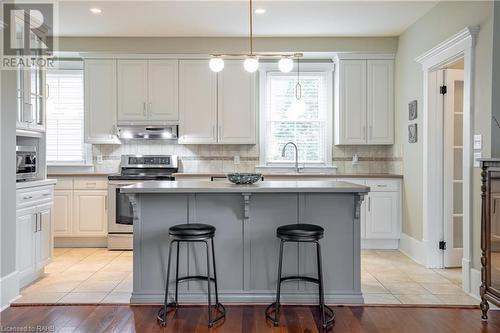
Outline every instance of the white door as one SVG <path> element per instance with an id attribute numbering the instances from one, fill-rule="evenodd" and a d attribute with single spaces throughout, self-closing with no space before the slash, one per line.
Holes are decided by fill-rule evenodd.
<path id="1" fill-rule="evenodd" d="M 118 92 L 118 121 L 119 123 L 135 121 L 145 121 L 148 117 L 147 95 L 148 83 L 148 77 L 147 60 L 118 60 L 117 64 Z"/>
<path id="2" fill-rule="evenodd" d="M 367 119 L 368 125 L 367 144 L 393 144 L 394 140 L 394 95 L 393 91 L 394 81 L 394 64 L 393 60 L 367 60 Z"/>
<path id="3" fill-rule="evenodd" d="M 443 190 L 444 210 L 443 233 L 446 244 L 446 248 L 444 252 L 444 267 L 461 267 L 462 256 L 463 252 L 463 175 L 464 171 L 463 166 L 463 87 L 464 83 L 463 70 L 457 69 L 447 69 L 443 71 L 446 88 L 446 93 L 444 96 L 443 111 L 443 137 L 444 169 Z"/>
<path id="4" fill-rule="evenodd" d="M 237 60 L 230 60 L 225 62 L 224 70 L 218 73 L 218 142 L 226 144 L 256 144 L 256 137 L 255 84 L 256 73 L 251 74 L 245 71 L 243 67 L 243 61 Z"/>
<path id="5" fill-rule="evenodd" d="M 179 108 L 180 112 L 179 131 L 179 138 L 178 142 L 181 144 L 206 144 L 217 143 L 216 125 L 217 121 L 217 74 L 210 70 L 208 64 L 208 60 L 181 60 L 179 63 Z"/>
<path id="6" fill-rule="evenodd" d="M 63 236 L 71 236 L 72 232 L 72 228 L 73 200 L 72 190 L 55 190 L 54 193 L 54 237 Z"/>
<path id="7" fill-rule="evenodd" d="M 178 105 L 178 60 L 150 60 L 148 63 L 148 113 L 150 121 L 177 121 L 179 116 Z"/>
<path id="8" fill-rule="evenodd" d="M 85 91 L 84 95 L 85 103 L 85 142 L 95 144 L 117 143 L 116 132 L 117 115 L 116 88 L 116 60 L 102 59 L 94 59 L 92 60 L 85 60 L 84 65 L 84 69 Z"/>
<path id="9" fill-rule="evenodd" d="M 367 85 L 366 68 L 367 60 L 344 60 L 340 62 L 340 85 L 339 89 L 340 117 L 339 136 L 340 140 L 339 144 L 364 144 L 367 142 L 366 137 L 366 125 L 367 119 L 366 114 L 367 102 L 366 93 Z"/>
<path id="10" fill-rule="evenodd" d="M 398 221 L 398 192 L 370 192 L 366 198 L 365 196 L 366 204 L 366 217 L 365 221 L 366 223 L 365 231 L 367 239 L 397 239 L 399 233 L 397 221 Z"/>
<path id="11" fill-rule="evenodd" d="M 79 191 L 75 190 L 73 195 L 74 197 L 74 216 L 73 214 L 74 232 L 74 236 L 106 236 L 107 232 L 107 191 L 95 191 L 83 190 Z"/>
<path id="12" fill-rule="evenodd" d="M 28 210 L 26 210 L 26 214 L 22 213 L 17 215 L 16 222 L 16 267 L 19 278 L 22 282 L 24 278 L 35 272 L 35 236 L 37 225 L 36 215 L 32 209 Z"/>
<path id="13" fill-rule="evenodd" d="M 46 204 L 38 207 L 38 231 L 36 234 L 36 263 L 37 269 L 41 268 L 48 264 L 52 256 L 53 241 L 52 240 L 52 204 Z"/>

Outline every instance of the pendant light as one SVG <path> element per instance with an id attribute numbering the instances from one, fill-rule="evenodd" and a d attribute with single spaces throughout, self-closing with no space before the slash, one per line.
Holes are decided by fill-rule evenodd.
<path id="1" fill-rule="evenodd" d="M 235 59 L 244 59 L 243 66 L 245 70 L 250 73 L 256 72 L 259 68 L 259 59 L 262 58 L 279 59 L 278 66 L 279 70 L 284 73 L 287 73 L 292 71 L 294 64 L 292 57 L 303 57 L 302 53 L 289 54 L 283 53 L 272 53 L 254 52 L 253 47 L 253 0 L 249 0 L 249 53 L 229 54 L 211 54 L 212 57 L 209 62 L 209 68 L 214 72 L 221 72 L 224 68 L 224 58 Z M 265 9 L 260 9 L 259 14 L 265 13 Z"/>
<path id="2" fill-rule="evenodd" d="M 253 55 L 253 1 L 249 0 L 249 23 L 250 33 L 249 37 L 250 47 L 250 55 L 244 61 L 244 68 L 247 72 L 252 73 L 258 70 L 259 66 L 259 62 L 257 57 Z"/>
<path id="3" fill-rule="evenodd" d="M 306 105 L 304 100 L 302 97 L 302 86 L 300 82 L 300 58 L 298 54 L 297 55 L 297 82 L 295 86 L 295 100 L 292 104 L 292 108 L 294 111 L 297 117 L 305 113 L 306 109 Z"/>

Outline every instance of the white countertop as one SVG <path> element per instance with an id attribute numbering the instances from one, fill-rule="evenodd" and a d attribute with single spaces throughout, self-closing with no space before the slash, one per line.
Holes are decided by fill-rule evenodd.
<path id="1" fill-rule="evenodd" d="M 50 185 L 54 185 L 58 182 L 57 181 L 56 179 L 45 179 L 43 180 L 37 180 L 31 181 L 17 182 L 16 185 L 16 189 L 20 189 L 34 187 Z"/>
<path id="2" fill-rule="evenodd" d="M 300 192 L 341 193 L 365 193 L 369 191 L 370 187 L 339 181 L 262 181 L 249 185 L 238 185 L 227 182 L 193 181 L 148 181 L 120 188 L 121 193 L 248 193 L 278 193 L 289 192 L 293 193 Z"/>

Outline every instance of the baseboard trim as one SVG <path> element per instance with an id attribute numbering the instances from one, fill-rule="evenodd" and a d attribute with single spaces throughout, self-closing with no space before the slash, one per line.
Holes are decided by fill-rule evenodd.
<path id="1" fill-rule="evenodd" d="M 17 299 L 19 296 L 19 282 L 18 273 L 19 272 L 15 271 L 1 278 L 0 279 L 0 303 L 1 301 L 0 307 L 0 311 L 2 311 L 6 308 L 9 307 L 10 303 Z"/>
<path id="2" fill-rule="evenodd" d="M 398 249 L 399 245 L 399 239 L 361 239 L 361 249 Z"/>
<path id="3" fill-rule="evenodd" d="M 464 258 L 462 258 L 462 288 L 464 292 L 469 293 L 471 292 L 471 261 Z"/>
<path id="4" fill-rule="evenodd" d="M 219 298 L 222 303 L 227 304 L 271 304 L 275 299 L 275 293 L 268 293 L 250 292 L 246 294 L 239 293 L 235 294 L 229 293 L 219 293 Z M 362 293 L 348 293 L 344 294 L 340 293 L 327 293 L 325 296 L 325 302 L 329 304 L 364 304 L 364 299 Z M 305 293 L 286 293 L 282 292 L 281 297 L 282 304 L 301 304 L 306 305 L 311 304 L 317 304 L 317 294 Z M 133 291 L 130 302 L 132 304 L 162 304 L 164 300 L 164 293 L 134 293 Z M 206 293 L 191 293 L 187 294 L 179 293 L 179 298 L 183 303 L 190 304 L 206 304 Z"/>
<path id="5" fill-rule="evenodd" d="M 475 298 L 480 300 L 479 288 L 480 290 L 481 280 L 481 274 L 479 270 L 472 268 L 470 270 L 470 287 L 469 294 Z"/>
<path id="6" fill-rule="evenodd" d="M 107 236 L 103 237 L 54 237 L 54 247 L 72 247 L 76 248 L 95 247 L 107 247 L 108 242 L 107 241 Z"/>
<path id="7" fill-rule="evenodd" d="M 416 239 L 402 232 L 401 237 L 399 244 L 399 250 L 406 255 L 421 265 L 426 266 L 426 256 L 425 245 L 423 242 Z"/>

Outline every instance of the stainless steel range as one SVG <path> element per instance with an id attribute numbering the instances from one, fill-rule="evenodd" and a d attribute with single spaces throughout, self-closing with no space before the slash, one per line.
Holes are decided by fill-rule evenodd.
<path id="1" fill-rule="evenodd" d="M 129 185 L 145 181 L 162 181 L 175 180 L 172 174 L 178 171 L 178 158 L 174 155 L 121 155 L 120 173 L 108 176 L 108 198 L 109 202 L 108 219 L 108 249 L 117 250 L 131 250 L 133 246 L 132 238 L 133 234 L 133 214 L 131 205 L 129 195 L 120 193 L 120 188 Z"/>

